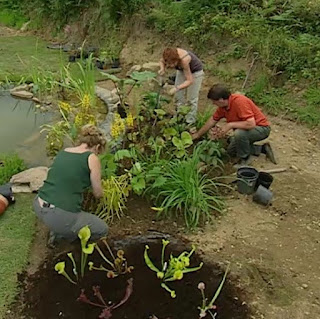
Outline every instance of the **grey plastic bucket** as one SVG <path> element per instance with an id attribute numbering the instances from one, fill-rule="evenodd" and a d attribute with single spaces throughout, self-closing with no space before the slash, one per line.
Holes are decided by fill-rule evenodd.
<path id="1" fill-rule="evenodd" d="M 260 184 L 257 190 L 253 195 L 253 201 L 266 206 L 270 204 L 273 197 L 273 193 L 267 188 L 261 185 Z"/>
<path id="2" fill-rule="evenodd" d="M 238 169 L 237 174 L 237 188 L 239 193 L 244 194 L 251 194 L 254 192 L 256 183 L 259 175 L 259 173 L 255 168 L 251 167 L 242 167 Z"/>

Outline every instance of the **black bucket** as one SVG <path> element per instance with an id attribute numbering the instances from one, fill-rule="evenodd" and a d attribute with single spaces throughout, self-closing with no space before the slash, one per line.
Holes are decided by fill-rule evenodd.
<path id="1" fill-rule="evenodd" d="M 251 167 L 242 167 L 238 169 L 237 174 L 237 188 L 239 193 L 244 194 L 251 194 L 254 192 L 256 184 L 258 179 L 259 173 L 255 168 Z"/>
<path id="2" fill-rule="evenodd" d="M 256 187 L 257 189 L 259 185 L 261 185 L 268 189 L 270 189 L 269 188 L 273 181 L 273 176 L 271 174 L 264 172 L 259 172 L 259 175 Z"/>

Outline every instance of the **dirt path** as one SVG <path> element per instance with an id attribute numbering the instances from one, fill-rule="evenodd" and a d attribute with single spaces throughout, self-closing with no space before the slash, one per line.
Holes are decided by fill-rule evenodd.
<path id="1" fill-rule="evenodd" d="M 232 262 L 232 272 L 239 276 L 239 284 L 248 294 L 248 302 L 257 309 L 258 313 L 254 318 L 277 319 L 300 319 L 308 318 L 315 319 L 320 317 L 320 221 L 319 217 L 320 197 L 320 169 L 320 132 L 278 117 L 269 117 L 272 123 L 272 131 L 270 139 L 278 160 L 277 166 L 260 157 L 252 165 L 258 169 L 288 168 L 287 172 L 275 174 L 272 189 L 274 193 L 274 201 L 271 207 L 265 208 L 253 203 L 251 197 L 234 193 L 233 198 L 228 198 L 228 211 L 220 220 L 188 238 L 196 243 L 209 261 Z M 122 53 L 123 60 L 132 64 L 158 60 L 161 54 L 161 47 L 158 43 L 164 43 L 163 39 L 155 39 L 153 33 L 133 30 L 131 37 Z M 207 103 L 206 94 L 209 86 L 221 79 L 206 75 L 200 96 L 199 108 L 204 108 Z M 209 55 L 209 60 L 213 57 Z"/>
<path id="2" fill-rule="evenodd" d="M 253 296 L 247 301 L 262 313 L 254 318 L 283 319 L 318 318 L 320 313 L 320 274 L 319 270 L 320 262 L 319 248 L 320 230 L 319 212 L 320 202 L 320 188 L 318 184 L 320 180 L 319 163 L 320 165 L 319 134 L 289 121 L 271 117 L 273 131 L 270 139 L 277 155 L 279 163 L 276 167 L 285 167 L 289 168 L 287 172 L 274 175 L 274 182 L 272 186 L 275 198 L 272 207 L 264 208 L 252 202 L 251 197 L 235 194 L 234 198 L 228 200 L 228 211 L 215 226 L 208 226 L 202 231 L 195 235 L 191 236 L 192 240 L 198 243 L 208 260 L 228 261 L 232 263 L 232 271 L 240 276 L 240 285 Z M 260 158 L 252 164 L 257 168 L 269 169 L 276 166 Z"/>

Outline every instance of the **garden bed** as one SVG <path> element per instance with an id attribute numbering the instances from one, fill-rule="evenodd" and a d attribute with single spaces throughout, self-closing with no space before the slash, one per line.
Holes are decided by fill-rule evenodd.
<path id="1" fill-rule="evenodd" d="M 49 257 L 34 275 L 26 275 L 21 276 L 22 291 L 13 309 L 21 309 L 15 313 L 15 318 L 22 316 L 26 318 L 79 318 L 98 319 L 102 309 L 77 301 L 82 287 L 86 295 L 92 302 L 99 302 L 93 294 L 92 286 L 100 286 L 100 291 L 106 302 L 118 303 L 124 296 L 128 279 L 133 277 L 133 292 L 126 303 L 112 312 L 112 318 L 125 318 L 136 319 L 147 318 L 151 315 L 155 315 L 160 319 L 194 319 L 199 318 L 199 311 L 197 307 L 201 305 L 201 292 L 197 289 L 199 282 L 204 282 L 207 287 L 205 291 L 206 296 L 211 299 L 223 277 L 223 272 L 217 264 L 206 264 L 198 271 L 186 274 L 182 280 L 170 283 L 171 288 L 175 290 L 177 297 L 173 299 L 160 285 L 161 283 L 154 272 L 149 269 L 145 263 L 143 256 L 146 243 L 150 246 L 149 255 L 157 265 L 160 261 L 157 257 L 161 256 L 161 234 L 157 233 L 152 236 L 139 236 L 113 241 L 112 246 L 113 250 L 123 249 L 129 265 L 134 267 L 134 272 L 111 279 L 107 279 L 106 272 L 100 271 L 86 271 L 83 281 L 78 285 L 73 285 L 54 271 L 54 266 L 57 261 L 68 259 L 65 254 L 60 255 L 57 259 Z M 230 277 L 225 283 L 216 304 L 217 308 L 217 318 L 249 318 L 249 310 L 243 300 L 243 293 L 232 284 Z M 175 239 L 170 238 L 170 243 L 167 249 L 167 253 L 179 254 L 187 248 Z M 102 262 L 99 254 L 95 251 L 93 255 L 88 259 L 98 265 Z M 199 265 L 201 258 L 196 254 L 191 260 L 191 267 Z M 68 260 L 67 265 L 70 275 L 71 267 Z M 73 251 L 76 260 L 79 253 L 79 248 L 78 253 Z"/>

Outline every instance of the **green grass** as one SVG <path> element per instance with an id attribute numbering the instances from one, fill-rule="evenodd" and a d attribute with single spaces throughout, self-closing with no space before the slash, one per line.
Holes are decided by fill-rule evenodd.
<path id="1" fill-rule="evenodd" d="M 11 27 L 15 27 L 20 29 L 27 20 L 26 18 L 17 11 L 14 11 L 0 8 L 0 24 L 2 24 Z"/>
<path id="2" fill-rule="evenodd" d="M 24 162 L 18 155 L 14 154 L 0 154 L 0 164 L 1 162 L 0 169 L 0 185 L 4 184 L 8 182 L 12 176 L 22 171 L 26 168 Z"/>
<path id="3" fill-rule="evenodd" d="M 48 71 L 54 71 L 59 72 L 61 63 L 61 60 L 66 63 L 67 59 L 66 53 L 62 53 L 58 50 L 51 50 L 46 48 L 47 43 L 42 40 L 32 36 L 10 36 L 8 37 L 0 37 L 0 47 L 4 49 L 1 50 L 0 69 L 0 81 L 4 81 L 7 76 L 10 80 L 19 81 L 23 77 L 27 78 L 30 77 L 32 66 L 38 66 Z"/>
<path id="4" fill-rule="evenodd" d="M 23 194 L 19 194 L 16 198 L 16 203 L 8 208 L 8 209 L 0 218 L 0 279 L 0 318 L 2 318 L 8 306 L 13 300 L 17 292 L 17 273 L 21 272 L 27 264 L 29 251 L 35 230 L 35 216 L 32 210 L 32 199 L 35 195 Z"/>

